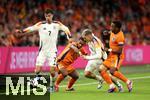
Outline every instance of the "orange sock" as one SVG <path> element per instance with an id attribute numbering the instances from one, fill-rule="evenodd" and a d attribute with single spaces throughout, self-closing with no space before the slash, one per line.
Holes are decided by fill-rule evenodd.
<path id="1" fill-rule="evenodd" d="M 103 78 L 106 82 L 106 83 L 110 85 L 110 84 L 114 84 L 113 83 L 110 77 L 107 73 L 106 71 L 101 71 L 101 73 L 100 73 Z"/>
<path id="2" fill-rule="evenodd" d="M 64 78 L 65 77 L 61 74 L 59 74 L 55 82 L 55 85 L 59 85 Z"/>
<path id="3" fill-rule="evenodd" d="M 71 88 L 76 81 L 78 79 L 73 79 L 72 77 L 69 81 L 68 86 L 68 88 Z"/>
<path id="4" fill-rule="evenodd" d="M 126 83 L 128 80 L 121 72 L 115 71 L 113 75 L 121 80 Z"/>

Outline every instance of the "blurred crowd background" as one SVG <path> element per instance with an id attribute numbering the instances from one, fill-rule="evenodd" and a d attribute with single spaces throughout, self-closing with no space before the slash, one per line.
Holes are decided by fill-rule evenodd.
<path id="1" fill-rule="evenodd" d="M 19 39 L 16 38 L 15 34 L 15 30 L 18 29 L 22 29 L 32 25 L 40 21 L 45 20 L 44 17 L 44 11 L 46 8 L 50 8 L 54 10 L 55 12 L 54 20 L 56 20 L 60 21 L 67 26 L 68 26 L 71 32 L 74 37 L 79 37 L 81 33 L 81 32 L 84 28 L 89 27 L 94 31 L 95 35 L 99 37 L 100 39 L 102 31 L 106 29 L 109 29 L 111 21 L 116 19 L 121 20 L 123 25 L 122 28 L 125 34 L 126 40 L 126 45 L 149 45 L 150 43 L 150 0 L 0 0 L 0 46 L 38 46 L 39 37 L 37 32 L 34 32 L 30 34 Z M 66 44 L 65 34 L 62 31 L 59 35 L 59 38 L 58 45 L 62 45 Z"/>

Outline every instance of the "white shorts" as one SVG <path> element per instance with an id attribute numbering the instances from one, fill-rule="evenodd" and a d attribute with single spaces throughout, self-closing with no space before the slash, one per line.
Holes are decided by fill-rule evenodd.
<path id="1" fill-rule="evenodd" d="M 102 60 L 89 60 L 86 66 L 85 71 L 93 72 L 98 71 L 99 71 L 99 68 L 102 63 Z"/>
<path id="2" fill-rule="evenodd" d="M 37 57 L 36 62 L 36 66 L 43 66 L 46 61 L 48 62 L 48 66 L 56 66 L 56 60 L 57 52 L 48 52 L 40 51 Z"/>

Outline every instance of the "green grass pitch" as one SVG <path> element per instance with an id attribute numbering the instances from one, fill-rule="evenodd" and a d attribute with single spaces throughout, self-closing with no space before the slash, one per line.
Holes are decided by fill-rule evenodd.
<path id="1" fill-rule="evenodd" d="M 134 82 L 133 87 L 133 91 L 130 93 L 129 93 L 125 84 L 123 83 L 122 83 L 124 87 L 124 92 L 122 93 L 117 92 L 115 93 L 107 93 L 108 87 L 108 85 L 104 83 L 102 89 L 100 90 L 97 89 L 97 81 L 89 79 L 86 79 L 83 75 L 83 70 L 78 70 L 79 74 L 80 72 L 80 77 L 78 81 L 76 83 L 74 87 L 75 89 L 75 91 L 71 92 L 67 92 L 66 93 L 65 88 L 67 84 L 68 78 L 65 79 L 61 84 L 60 91 L 55 93 L 51 93 L 50 96 L 48 92 L 45 96 L 37 96 L 33 95 L 27 96 L 28 95 L 22 96 L 8 96 L 4 95 L 4 91 L 6 90 L 0 90 L 0 99 L 3 100 L 50 100 L 48 99 L 53 100 L 149 100 L 150 96 L 150 65 L 144 65 L 142 66 L 135 66 L 125 67 L 121 67 L 121 72 L 122 72 L 129 78 Z"/>
<path id="2" fill-rule="evenodd" d="M 148 100 L 150 97 L 150 65 L 143 65 L 145 66 L 131 67 L 122 67 L 121 70 L 125 75 L 133 81 L 133 91 L 130 93 L 129 93 L 125 84 L 123 83 L 122 83 L 124 87 L 124 92 L 122 93 L 117 92 L 115 93 L 107 93 L 108 85 L 104 83 L 102 89 L 100 90 L 97 89 L 97 83 L 95 80 L 87 79 L 83 77 L 83 71 L 79 71 L 80 75 L 80 79 L 77 82 L 74 87 L 75 89 L 75 91 L 71 92 L 66 92 L 65 89 L 66 84 L 68 79 L 64 80 L 65 81 L 61 83 L 60 91 L 56 93 L 51 93 L 50 96 L 50 100 Z"/>

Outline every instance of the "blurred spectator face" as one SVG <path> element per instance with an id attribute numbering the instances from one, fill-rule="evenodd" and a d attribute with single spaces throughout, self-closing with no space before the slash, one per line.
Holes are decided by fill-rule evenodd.
<path id="1" fill-rule="evenodd" d="M 45 17 L 46 21 L 51 22 L 52 22 L 53 14 L 50 13 L 46 14 L 45 12 Z"/>
<path id="2" fill-rule="evenodd" d="M 2 24 L 0 24 L 0 32 L 3 32 L 4 30 L 4 25 Z"/>

